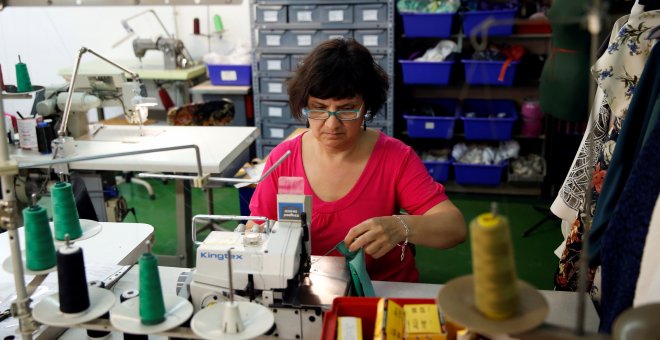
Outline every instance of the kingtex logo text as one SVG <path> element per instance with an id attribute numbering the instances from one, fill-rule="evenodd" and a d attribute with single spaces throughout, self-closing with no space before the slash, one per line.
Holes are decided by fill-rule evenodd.
<path id="1" fill-rule="evenodd" d="M 201 258 L 206 259 L 206 258 L 211 259 L 216 259 L 220 261 L 222 261 L 228 258 L 230 254 L 226 253 L 217 253 L 201 252 L 200 254 Z M 231 259 L 234 260 L 242 260 L 243 256 L 239 254 L 231 254 Z"/>

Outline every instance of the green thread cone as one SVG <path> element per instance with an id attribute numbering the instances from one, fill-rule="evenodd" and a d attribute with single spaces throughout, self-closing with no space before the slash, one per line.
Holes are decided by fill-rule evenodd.
<path id="1" fill-rule="evenodd" d="M 153 325 L 161 323 L 165 320 L 165 307 L 159 275 L 156 257 L 150 253 L 144 253 L 139 260 L 140 276 L 139 288 L 140 286 L 139 299 L 139 311 L 142 325 Z"/>
<path id="2" fill-rule="evenodd" d="M 36 205 L 23 209 L 22 214 L 25 222 L 26 262 L 26 267 L 30 270 L 37 271 L 51 268 L 56 265 L 56 252 L 51 231 L 49 224 L 47 212 L 45 208 L 41 206 Z"/>
<path id="3" fill-rule="evenodd" d="M 82 235 L 82 231 L 73 193 L 72 187 L 71 183 L 59 182 L 51 188 L 52 203 L 55 237 L 56 239 L 61 241 L 65 239 L 65 235 L 69 234 L 70 239 L 74 240 L 78 238 Z"/>
<path id="4" fill-rule="evenodd" d="M 15 65 L 16 72 L 17 86 L 17 92 L 28 92 L 32 91 L 32 87 L 27 67 L 25 63 L 20 62 Z"/>
<path id="5" fill-rule="evenodd" d="M 220 15 L 216 14 L 215 16 L 214 14 L 214 21 L 215 31 L 218 32 L 222 32 L 224 29 L 223 23 L 221 18 Z"/>

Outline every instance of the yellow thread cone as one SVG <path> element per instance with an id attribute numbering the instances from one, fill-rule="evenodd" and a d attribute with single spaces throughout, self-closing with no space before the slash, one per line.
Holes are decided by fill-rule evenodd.
<path id="1" fill-rule="evenodd" d="M 478 310 L 488 318 L 497 320 L 506 319 L 512 316 L 517 312 L 519 304 L 519 296 L 512 244 L 508 221 L 505 217 L 486 212 L 474 219 L 470 224 L 474 282 L 475 290 L 475 303 Z"/>

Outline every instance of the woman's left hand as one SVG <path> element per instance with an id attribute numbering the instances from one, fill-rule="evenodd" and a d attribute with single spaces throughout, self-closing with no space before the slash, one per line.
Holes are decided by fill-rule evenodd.
<path id="1" fill-rule="evenodd" d="M 395 217 L 388 216 L 384 217 L 371 218 L 350 229 L 343 242 L 348 246 L 350 251 L 356 251 L 361 248 L 368 254 L 374 258 L 380 258 L 392 249 L 405 238 L 405 232 L 400 223 Z"/>

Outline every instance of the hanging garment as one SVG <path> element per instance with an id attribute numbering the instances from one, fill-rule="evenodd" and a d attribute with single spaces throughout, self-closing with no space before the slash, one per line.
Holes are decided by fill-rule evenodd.
<path id="1" fill-rule="evenodd" d="M 552 25 L 552 49 L 545 64 L 541 75 L 539 88 L 541 109 L 544 112 L 562 120 L 575 121 L 584 121 L 588 112 L 589 64 L 589 41 L 590 37 L 588 31 L 578 22 L 567 24 L 570 20 L 584 16 L 585 10 L 591 2 L 587 0 L 556 0 L 548 12 L 548 17 Z"/>
<path id="2" fill-rule="evenodd" d="M 639 277 L 636 285 L 635 294 L 633 302 L 634 308 L 645 304 L 654 303 L 660 303 L 660 247 L 657 246 L 660 244 L 660 199 L 656 199 L 655 207 L 653 212 L 646 239 L 641 262 Z"/>
<path id="3" fill-rule="evenodd" d="M 621 194 L 630 175 L 632 169 L 648 135 L 655 123 L 660 107 L 656 105 L 660 91 L 660 48 L 657 44 L 653 49 L 645 66 L 644 72 L 635 88 L 635 94 L 628 109 L 631 111 L 626 118 L 613 154 L 609 170 L 598 199 L 598 204 L 595 210 L 590 237 L 590 245 L 589 252 L 591 266 L 600 264 L 601 242 L 606 228 L 610 223 L 615 207 L 621 204 Z M 646 185 L 651 187 L 656 183 L 651 182 Z M 655 202 L 656 194 L 653 198 Z"/>
<path id="4" fill-rule="evenodd" d="M 609 333 L 616 317 L 626 309 L 632 306 L 636 284 L 639 274 L 642 256 L 652 213 L 660 191 L 660 151 L 660 126 L 658 119 L 660 112 L 660 46 L 656 44 L 651 54 L 636 90 L 613 157 L 611 169 L 607 176 L 604 189 L 599 201 L 589 240 L 596 246 L 588 248 L 599 250 L 602 261 L 602 281 L 601 318 L 600 331 Z M 610 210 L 611 216 L 604 214 L 604 210 Z"/>
<path id="5" fill-rule="evenodd" d="M 635 87 L 649 54 L 653 42 L 642 38 L 645 32 L 660 23 L 660 10 L 629 17 L 627 22 L 616 33 L 612 32 L 610 46 L 607 51 L 596 63 L 591 72 L 597 77 L 598 89 L 596 100 L 603 98 L 596 110 L 592 111 L 590 121 L 595 124 L 586 132 L 571 169 L 551 209 L 556 215 L 572 225 L 555 277 L 555 290 L 577 290 L 578 259 L 582 248 L 581 238 L 584 231 L 584 223 L 581 216 L 588 181 L 591 177 L 591 210 L 588 215 L 593 215 L 605 178 L 622 124 Z M 590 153 L 594 156 L 591 160 L 587 159 Z M 611 108 L 612 103 L 616 108 L 616 112 Z M 593 269 L 588 277 L 593 278 Z M 613 101 L 608 93 L 616 97 Z M 607 126 L 607 133 L 604 133 L 604 126 Z M 623 91 L 620 95 L 615 91 Z M 591 287 L 592 291 L 599 288 Z"/>
<path id="6" fill-rule="evenodd" d="M 619 31 L 603 56 L 597 60 L 592 70 L 599 87 L 602 88 L 607 97 L 608 103 L 613 114 L 618 117 L 624 117 L 627 111 L 637 82 L 647 60 L 654 42 L 650 40 L 645 39 L 647 32 L 660 24 L 660 10 L 642 12 L 638 15 L 631 15 L 626 23 Z"/>
<path id="7" fill-rule="evenodd" d="M 610 126 L 613 121 L 607 102 L 604 97 L 604 93 L 601 88 L 597 88 L 593 103 L 592 110 L 589 117 L 589 121 L 578 151 L 571 166 L 570 170 L 556 198 L 551 207 L 552 212 L 560 218 L 570 224 L 575 220 L 583 204 L 587 184 L 596 163 L 586 164 L 587 151 L 593 150 L 594 154 L 600 153 L 603 144 L 607 139 L 607 134 Z M 628 16 L 625 16 L 616 21 L 613 27 L 610 43 L 612 43 L 617 34 L 622 27 L 627 22 Z"/>

